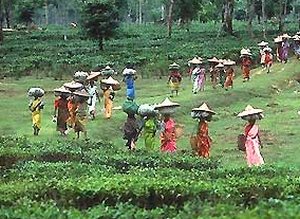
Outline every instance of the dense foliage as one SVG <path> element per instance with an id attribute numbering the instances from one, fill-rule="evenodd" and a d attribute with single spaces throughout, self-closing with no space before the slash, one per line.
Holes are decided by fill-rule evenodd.
<path id="1" fill-rule="evenodd" d="M 200 216 L 208 218 L 220 217 L 229 218 L 234 214 L 241 219 L 249 216 L 263 218 L 278 215 L 289 215 L 291 219 L 299 217 L 300 192 L 299 187 L 300 180 L 296 170 L 292 168 L 270 166 L 250 169 L 246 168 L 230 169 L 223 168 L 217 160 L 206 160 L 195 157 L 186 152 L 179 152 L 175 155 L 150 153 L 145 151 L 126 152 L 107 142 L 43 142 L 33 143 L 24 138 L 0 137 L 1 154 L 0 213 L 1 218 L 30 217 L 56 218 L 71 217 L 79 217 L 92 218 L 96 217 L 125 218 L 163 218 L 167 217 L 192 218 Z"/>

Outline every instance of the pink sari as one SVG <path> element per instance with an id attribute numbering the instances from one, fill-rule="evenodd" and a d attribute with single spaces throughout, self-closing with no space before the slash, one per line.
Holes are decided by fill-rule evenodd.
<path id="1" fill-rule="evenodd" d="M 264 162 L 262 155 L 261 157 L 260 149 L 259 130 L 257 125 L 253 125 L 248 124 L 245 128 L 245 132 L 246 140 L 245 144 L 246 150 L 246 155 L 247 163 L 249 167 L 254 166 L 259 166 L 265 163 Z"/>
<path id="2" fill-rule="evenodd" d="M 162 132 L 160 137 L 161 141 L 161 151 L 166 152 L 175 152 L 176 150 L 176 138 L 175 127 L 175 123 L 172 119 L 168 119 L 170 120 L 164 121 L 165 128 L 164 126 L 164 131 Z"/>

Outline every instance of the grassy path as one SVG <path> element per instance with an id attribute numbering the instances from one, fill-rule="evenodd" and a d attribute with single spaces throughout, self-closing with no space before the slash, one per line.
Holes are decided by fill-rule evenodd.
<path id="1" fill-rule="evenodd" d="M 253 70 L 254 75 L 249 83 L 243 83 L 239 76 L 235 81 L 234 89 L 227 92 L 220 88 L 213 90 L 208 82 L 205 91 L 194 96 L 191 92 L 191 84 L 188 78 L 184 79 L 180 96 L 172 99 L 182 105 L 175 117 L 178 123 L 183 124 L 185 128 L 185 133 L 178 143 L 178 149 L 189 149 L 189 137 L 197 122 L 190 118 L 190 110 L 205 100 L 218 114 L 210 124 L 210 134 L 213 139 L 212 156 L 220 158 L 224 165 L 235 166 L 245 165 L 242 154 L 236 150 L 236 136 L 243 131 L 244 122 L 236 118 L 236 113 L 244 109 L 247 103 L 265 110 L 265 119 L 259 122 L 262 132 L 262 140 L 264 145 L 263 154 L 267 163 L 282 163 L 300 166 L 298 146 L 300 138 L 300 131 L 298 127 L 299 119 L 297 114 L 299 93 L 294 92 L 298 85 L 292 79 L 299 75 L 298 69 L 300 65 L 297 60 L 291 60 L 287 65 L 275 64 L 270 75 L 260 69 Z M 0 81 L 0 135 L 24 135 L 34 141 L 54 140 L 61 137 L 55 132 L 55 126 L 52 122 L 53 103 L 54 95 L 50 92 L 45 97 L 46 105 L 43 115 L 43 122 L 41 135 L 37 137 L 32 136 L 30 113 L 27 108 L 28 101 L 26 95 L 26 91 L 30 86 L 39 85 L 50 91 L 63 83 L 59 81 L 54 81 L 49 78 L 38 79 L 30 78 L 22 78 L 18 80 L 6 79 Z M 113 118 L 109 121 L 102 118 L 100 113 L 95 121 L 89 122 L 88 128 L 90 139 L 109 139 L 119 147 L 123 147 L 122 132 L 122 126 L 127 116 L 120 110 L 114 112 Z M 165 79 L 157 79 L 153 80 L 145 79 L 137 81 L 137 102 L 141 104 L 160 102 L 170 93 Z M 121 90 L 116 97 L 115 106 L 120 106 L 124 100 L 124 90 Z M 138 143 L 138 147 L 143 147 L 142 138 Z M 72 139 L 75 135 L 71 133 L 68 138 Z M 98 105 L 98 112 L 103 107 Z"/>

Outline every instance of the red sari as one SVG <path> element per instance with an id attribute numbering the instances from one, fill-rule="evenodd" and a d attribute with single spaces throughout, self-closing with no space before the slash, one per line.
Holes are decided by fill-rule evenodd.
<path id="1" fill-rule="evenodd" d="M 210 154 L 210 149 L 212 140 L 211 139 L 208 134 L 208 123 L 205 121 L 200 121 L 199 123 L 198 132 L 196 136 L 195 137 L 195 147 L 194 149 L 198 156 L 206 158 L 208 158 Z"/>
<path id="2" fill-rule="evenodd" d="M 175 123 L 171 118 L 169 119 L 164 121 L 164 130 L 161 134 L 160 136 L 161 144 L 161 151 L 166 152 L 175 152 L 177 148 L 176 147 L 176 136 L 175 127 Z"/>
<path id="3" fill-rule="evenodd" d="M 57 131 L 64 132 L 67 130 L 67 121 L 69 117 L 68 102 L 68 100 L 60 97 L 61 98 L 56 99 L 54 103 L 55 110 L 56 108 L 58 112 L 57 119 Z"/>

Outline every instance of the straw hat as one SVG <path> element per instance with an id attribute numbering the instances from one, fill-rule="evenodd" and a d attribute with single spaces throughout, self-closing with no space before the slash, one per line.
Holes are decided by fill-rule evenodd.
<path id="1" fill-rule="evenodd" d="M 74 92 L 74 96 L 75 95 L 82 97 L 90 97 L 90 96 L 84 89 L 79 91 Z"/>
<path id="2" fill-rule="evenodd" d="M 248 105 L 243 112 L 239 113 L 238 116 L 238 117 L 242 117 L 250 115 L 259 114 L 263 112 L 263 110 L 261 109 L 256 109 L 254 108 L 250 105 Z"/>
<path id="3" fill-rule="evenodd" d="M 289 35 L 285 33 L 285 35 L 284 33 L 281 37 L 284 39 L 288 39 L 292 37 L 290 36 Z"/>
<path id="4" fill-rule="evenodd" d="M 169 97 L 168 99 L 167 97 L 163 102 L 153 107 L 156 109 L 160 109 L 166 107 L 179 107 L 180 105 L 180 104 L 170 101 Z"/>
<path id="5" fill-rule="evenodd" d="M 181 67 L 176 63 L 174 62 L 173 64 L 169 65 L 169 70 L 177 70 Z"/>
<path id="6" fill-rule="evenodd" d="M 89 76 L 88 75 L 87 80 L 92 80 L 100 76 L 101 74 L 101 72 L 91 72 Z"/>
<path id="7" fill-rule="evenodd" d="M 294 39 L 294 41 L 300 41 L 300 36 L 296 35 L 296 37 L 292 39 Z"/>
<path id="8" fill-rule="evenodd" d="M 210 109 L 209 108 L 206 103 L 203 103 L 200 107 L 196 108 L 193 108 L 192 111 L 198 111 L 207 112 L 213 114 L 213 115 L 216 114 L 215 112 Z"/>
<path id="9" fill-rule="evenodd" d="M 236 62 L 229 59 L 228 60 L 224 60 L 223 65 L 226 66 L 231 66 L 236 64 Z"/>
<path id="10" fill-rule="evenodd" d="M 219 60 L 215 57 L 211 58 L 213 59 L 208 59 L 208 62 L 219 63 L 221 61 Z"/>
<path id="11" fill-rule="evenodd" d="M 260 41 L 262 42 L 258 43 L 258 46 L 263 46 L 261 47 L 266 46 L 270 43 L 264 41 Z"/>
<path id="12" fill-rule="evenodd" d="M 68 89 L 79 89 L 83 87 L 84 86 L 80 83 L 73 81 L 71 82 L 65 83 L 63 86 Z"/>
<path id="13" fill-rule="evenodd" d="M 202 61 L 197 57 L 195 57 L 187 63 L 197 65 L 202 64 Z"/>
<path id="14" fill-rule="evenodd" d="M 283 40 L 281 36 L 279 36 L 275 38 L 274 41 L 276 43 L 281 43 Z"/>
<path id="15" fill-rule="evenodd" d="M 109 85 L 115 85 L 119 84 L 119 82 L 111 77 L 107 78 L 109 79 L 105 79 L 101 80 L 101 84 L 102 83 Z"/>
<path id="16" fill-rule="evenodd" d="M 245 49 L 243 48 L 240 52 L 241 56 L 252 56 L 251 51 L 250 53 L 250 49 Z"/>
<path id="17" fill-rule="evenodd" d="M 63 85 L 62 87 L 54 89 L 54 92 L 60 93 L 71 94 L 72 92 L 66 89 L 65 88 Z"/>
<path id="18" fill-rule="evenodd" d="M 222 63 L 218 63 L 220 64 L 216 65 L 216 68 L 224 68 L 224 65 Z"/>

